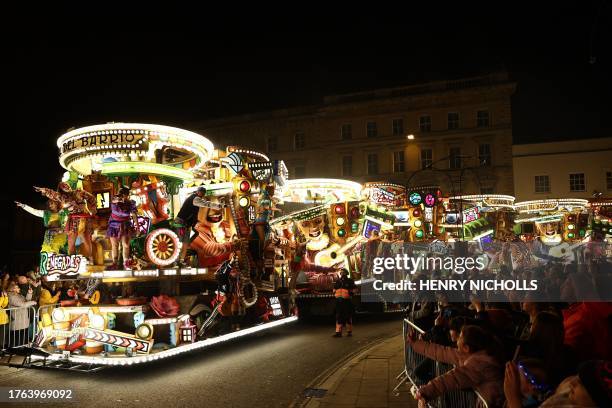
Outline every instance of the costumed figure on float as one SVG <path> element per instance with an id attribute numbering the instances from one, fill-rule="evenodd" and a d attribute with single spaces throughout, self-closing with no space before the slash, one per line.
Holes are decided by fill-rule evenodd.
<path id="1" fill-rule="evenodd" d="M 59 202 L 63 208 L 68 209 L 68 217 L 65 228 L 68 236 L 68 255 L 76 255 L 76 241 L 79 236 L 82 241 L 84 255 L 88 258 L 90 265 L 94 263 L 92 255 L 92 246 L 93 218 L 96 214 L 97 209 L 95 197 L 89 192 L 79 189 L 73 190 L 67 182 L 61 182 L 58 187 L 58 191 L 47 188 L 39 187 L 34 187 L 35 190 L 51 200 Z"/>
<path id="2" fill-rule="evenodd" d="M 43 223 L 46 229 L 45 232 L 41 252 L 60 253 L 66 253 L 67 236 L 64 229 L 68 214 L 67 210 L 62 208 L 61 202 L 55 200 L 49 199 L 46 204 L 46 208 L 43 210 L 36 209 L 20 202 L 16 201 L 15 204 L 20 208 L 35 216 L 43 219 Z"/>
<path id="3" fill-rule="evenodd" d="M 135 234 L 135 230 L 133 226 L 138 225 L 137 214 L 137 209 L 135 201 L 130 199 L 130 190 L 123 186 L 119 191 L 117 195 L 113 197 L 111 204 L 111 213 L 108 224 L 106 235 L 110 240 L 111 244 L 112 258 L 112 264 L 107 269 L 114 270 L 118 269 L 119 261 L 118 252 L 119 242 L 121 242 L 124 268 L 128 269 L 133 265 L 130 256 L 130 238 Z"/>

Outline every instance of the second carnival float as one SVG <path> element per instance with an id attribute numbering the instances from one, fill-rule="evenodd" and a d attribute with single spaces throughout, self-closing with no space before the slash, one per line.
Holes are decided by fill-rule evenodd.
<path id="1" fill-rule="evenodd" d="M 410 298 L 385 299 L 374 292 L 373 259 L 401 253 L 442 255 L 463 248 L 452 244 L 468 241 L 468 250 L 486 255 L 487 269 L 494 271 L 504 266 L 526 265 L 574 254 L 572 246 L 594 238 L 608 244 L 612 236 L 610 229 L 612 203 L 569 199 L 514 204 L 514 197 L 498 195 L 446 196 L 435 186 L 421 186 L 407 190 L 405 186 L 384 181 L 361 184 L 346 179 L 291 179 L 283 160 L 272 160 L 261 152 L 233 146 L 219 148 L 202 135 L 175 127 L 132 123 L 112 123 L 74 129 L 58 138 L 59 164 L 67 171 L 56 186 L 33 187 L 48 200 L 42 211 L 18 202 L 19 207 L 42 219 L 46 229 L 40 254 L 40 276 L 72 296 L 38 310 L 31 363 L 47 366 L 73 364 L 93 367 L 143 363 L 206 347 L 241 336 L 291 323 L 303 316 L 333 314 L 333 286 L 341 268 L 347 269 L 359 288 L 353 300 L 358 311 L 399 312 Z M 491 251 L 494 242 L 536 242 L 534 247 Z"/>

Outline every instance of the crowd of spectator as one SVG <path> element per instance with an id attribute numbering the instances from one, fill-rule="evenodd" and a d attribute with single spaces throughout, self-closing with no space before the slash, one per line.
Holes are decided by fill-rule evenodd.
<path id="1" fill-rule="evenodd" d="M 541 296 L 517 296 L 517 292 L 474 292 L 467 294 L 464 302 L 449 301 L 450 293 L 437 292 L 435 300 L 422 294 L 416 294 L 408 310 L 408 319 L 425 331 L 424 335 L 410 329 L 407 338 L 408 346 L 427 358 L 413 370 L 421 385 L 416 395 L 421 406 L 452 391 L 471 388 L 477 390 L 490 407 L 553 407 L 560 406 L 593 407 L 612 407 L 612 302 L 582 302 L 577 291 L 577 280 L 590 281 L 603 297 L 611 295 L 602 293 L 598 283 L 609 281 L 610 265 L 605 262 L 583 268 L 571 263 L 567 265 L 550 264 L 537 270 L 512 270 L 505 268 L 496 274 L 509 278 L 542 276 L 545 289 L 552 299 L 565 298 L 566 302 L 543 302 Z M 468 272 L 468 277 L 475 278 L 492 273 L 485 270 Z M 449 370 L 441 374 L 435 370 L 436 364 L 449 364 Z M 417 276 L 413 279 L 430 279 L 432 276 Z M 578 282 L 583 288 L 586 282 Z"/>

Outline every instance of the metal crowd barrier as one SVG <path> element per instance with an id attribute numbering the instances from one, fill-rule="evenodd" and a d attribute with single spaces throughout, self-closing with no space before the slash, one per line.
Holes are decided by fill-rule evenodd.
<path id="1" fill-rule="evenodd" d="M 397 391 L 404 383 L 409 382 L 414 396 L 417 388 L 424 384 L 424 381 L 415 374 L 415 370 L 426 360 L 426 357 L 415 352 L 407 341 L 405 341 L 409 329 L 412 328 L 420 334 L 424 334 L 425 331 L 409 320 L 404 318 L 403 323 L 404 355 L 404 369 L 396 378 L 399 382 L 393 391 Z M 478 406 L 488 408 L 487 403 L 476 390 L 456 390 L 458 391 L 449 392 L 433 401 L 428 402 L 429 408 L 443 408 L 447 407 L 458 408 L 470 408 Z M 435 377 L 439 376 L 453 369 L 453 365 L 433 361 L 433 372 Z"/>
<path id="2" fill-rule="evenodd" d="M 6 317 L 0 321 L 5 323 L 0 324 L 0 354 L 4 354 L 8 349 L 26 346 L 32 342 L 38 330 L 38 308 L 35 306 L 29 306 L 25 307 L 7 308 L 0 311 L 6 313 Z"/>

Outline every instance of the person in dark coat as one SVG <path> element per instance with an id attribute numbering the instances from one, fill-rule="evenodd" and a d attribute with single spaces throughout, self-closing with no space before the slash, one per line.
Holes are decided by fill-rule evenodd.
<path id="1" fill-rule="evenodd" d="M 182 265 L 186 265 L 184 260 L 189 247 L 191 231 L 198 220 L 198 212 L 200 208 L 194 204 L 194 199 L 204 197 L 206 190 L 204 187 L 200 186 L 195 192 L 188 196 L 186 200 L 183 203 L 175 219 L 175 223 L 182 225 L 184 232 L 181 237 L 182 244 L 181 252 L 179 258 L 179 263 Z"/>
<path id="2" fill-rule="evenodd" d="M 353 279 L 348 276 L 349 272 L 345 269 L 341 269 L 341 278 L 334 285 L 334 291 L 336 302 L 336 331 L 333 337 L 342 337 L 342 331 L 345 324 L 347 328 L 347 336 L 352 336 L 352 318 L 354 310 L 352 302 L 352 297 L 353 291 L 356 287 Z"/>

